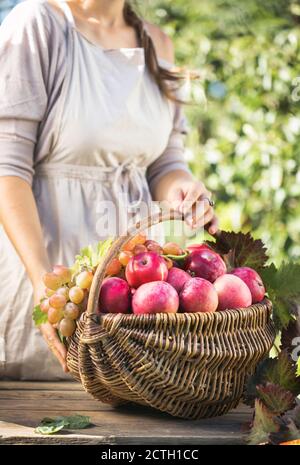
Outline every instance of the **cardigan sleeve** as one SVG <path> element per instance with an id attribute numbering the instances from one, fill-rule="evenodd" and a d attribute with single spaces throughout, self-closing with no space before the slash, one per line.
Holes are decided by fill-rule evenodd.
<path id="1" fill-rule="evenodd" d="M 43 118 L 47 105 L 47 81 L 49 62 L 49 49 L 48 45 L 49 31 L 47 24 L 47 16 L 41 3 L 37 2 L 24 2 L 16 6 L 5 19 L 0 28 L 0 176 L 17 176 L 31 184 L 34 172 L 33 164 L 34 150 L 37 139 L 39 124 Z"/>
<path id="2" fill-rule="evenodd" d="M 179 103 L 174 103 L 175 107 L 173 123 L 173 128 L 170 135 L 167 146 L 162 155 L 155 160 L 148 168 L 147 173 L 147 178 L 150 190 L 153 193 L 158 181 L 169 172 L 177 170 L 181 170 L 186 172 L 190 172 L 187 164 L 184 159 L 184 154 L 185 148 L 184 144 L 185 136 L 189 130 L 186 116 L 185 116 L 182 105 Z"/>

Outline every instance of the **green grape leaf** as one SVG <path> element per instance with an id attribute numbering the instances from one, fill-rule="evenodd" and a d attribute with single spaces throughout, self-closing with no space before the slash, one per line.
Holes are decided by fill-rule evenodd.
<path id="1" fill-rule="evenodd" d="M 223 256 L 229 271 L 234 268 L 247 266 L 258 270 L 264 266 L 268 259 L 266 248 L 261 240 L 255 240 L 250 233 L 237 233 L 233 232 L 219 231 L 215 242 L 209 241 L 204 242 L 211 247 L 215 251 Z"/>
<path id="2" fill-rule="evenodd" d="M 296 370 L 296 365 L 289 355 L 286 350 L 279 352 L 278 358 L 272 359 L 272 363 L 267 367 L 265 374 L 265 381 L 277 385 L 278 385 L 287 390 L 292 392 L 294 395 L 298 396 L 300 393 L 300 377 L 297 377 Z"/>
<path id="3" fill-rule="evenodd" d="M 40 305 L 38 305 L 34 307 L 33 312 L 33 316 L 32 314 L 33 320 L 36 326 L 40 326 L 40 325 L 45 323 L 48 321 L 47 314 L 41 311 Z"/>
<path id="4" fill-rule="evenodd" d="M 65 423 L 65 427 L 69 429 L 83 429 L 91 425 L 90 419 L 88 416 L 78 415 L 80 414 L 75 414 L 75 415 L 64 417 L 57 417 L 57 419 L 63 419 Z"/>
<path id="5" fill-rule="evenodd" d="M 35 433 L 39 434 L 48 435 L 54 434 L 63 429 L 64 427 L 64 423 L 62 422 L 58 422 L 54 424 L 45 425 L 41 425 L 39 426 L 35 429 Z"/>
<path id="6" fill-rule="evenodd" d="M 300 377 L 300 357 L 298 357 L 297 364 L 297 368 L 296 373 L 297 377 Z"/>
<path id="7" fill-rule="evenodd" d="M 46 417 L 42 419 L 40 423 L 35 430 L 36 433 L 48 435 L 46 434 L 53 434 L 63 429 L 83 429 L 91 425 L 90 418 L 86 416 L 76 414 L 71 416 L 59 416 L 52 418 Z"/>
<path id="8" fill-rule="evenodd" d="M 293 393 L 284 389 L 281 386 L 270 383 L 266 383 L 265 385 L 261 385 L 257 386 L 258 395 L 268 409 L 273 413 L 277 415 L 280 415 L 293 408 L 295 401 L 295 397 Z"/>
<path id="9" fill-rule="evenodd" d="M 261 400 L 256 399 L 255 404 L 255 413 L 253 425 L 250 433 L 248 437 L 248 442 L 252 445 L 263 444 L 268 443 L 271 433 L 275 433 L 279 431 L 279 425 L 276 420 L 276 418 L 263 404 Z"/>
<path id="10" fill-rule="evenodd" d="M 269 297 L 273 304 L 274 309 L 273 311 L 274 319 L 277 329 L 280 330 L 288 327 L 289 323 L 295 320 L 295 304 L 300 303 L 300 290 L 299 286 L 300 276 L 300 264 L 287 262 L 281 265 L 277 270 L 274 264 L 263 268 L 260 271 L 260 275 L 265 285 Z"/>
<path id="11" fill-rule="evenodd" d="M 72 268 L 72 273 L 73 277 L 81 271 L 85 269 L 93 270 L 100 263 L 102 258 L 106 255 L 112 244 L 113 240 L 110 238 L 106 240 L 93 245 L 89 245 L 81 249 L 80 253 L 75 257 L 75 262 Z"/>

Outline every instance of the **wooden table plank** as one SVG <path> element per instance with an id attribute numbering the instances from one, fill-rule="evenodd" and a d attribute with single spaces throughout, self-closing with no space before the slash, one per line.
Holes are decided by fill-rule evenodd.
<path id="1" fill-rule="evenodd" d="M 153 409 L 134 405 L 127 405 L 115 409 L 108 405 L 94 400 L 77 385 L 78 389 L 74 389 L 74 382 L 68 391 L 68 383 L 37 383 L 34 389 L 35 383 L 17 382 L 0 382 L 0 440 L 0 444 L 41 444 L 79 444 L 170 444 L 174 445 L 185 444 L 239 444 L 244 443 L 244 435 L 242 431 L 242 426 L 251 419 L 251 411 L 246 406 L 242 406 L 222 417 L 192 421 L 177 419 Z M 70 415 L 76 413 L 90 416 L 93 426 L 79 432 L 74 431 L 73 434 L 63 434 L 52 436 L 41 436 L 34 434 L 34 428 L 44 416 Z"/>

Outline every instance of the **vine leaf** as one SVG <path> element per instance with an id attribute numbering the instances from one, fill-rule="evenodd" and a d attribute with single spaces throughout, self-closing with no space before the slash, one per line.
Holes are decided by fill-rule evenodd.
<path id="1" fill-rule="evenodd" d="M 53 418 L 46 417 L 42 419 L 40 424 L 36 427 L 35 432 L 37 433 L 46 435 L 53 434 L 63 429 L 82 429 L 87 427 L 91 425 L 90 418 L 86 416 L 76 414 L 71 416 L 60 416 Z"/>
<path id="2" fill-rule="evenodd" d="M 34 307 L 32 316 L 33 318 L 33 320 L 36 326 L 40 326 L 42 324 L 46 323 L 48 320 L 47 314 L 41 311 L 40 305 L 38 305 Z"/>
<path id="3" fill-rule="evenodd" d="M 296 369 L 296 365 L 291 358 L 286 350 L 280 352 L 277 359 L 272 359 L 272 363 L 268 366 L 265 373 L 265 377 L 266 381 L 273 384 L 278 385 L 287 390 L 291 392 L 297 396 L 300 394 L 300 377 L 297 376 Z"/>
<path id="4" fill-rule="evenodd" d="M 280 415 L 293 408 L 295 402 L 295 398 L 293 393 L 281 387 L 281 386 L 270 383 L 266 383 L 265 385 L 261 385 L 257 386 L 258 395 L 265 405 L 273 414 Z"/>
<path id="5" fill-rule="evenodd" d="M 275 416 L 264 406 L 261 400 L 256 399 L 255 404 L 255 413 L 253 425 L 250 433 L 248 437 L 248 441 L 250 445 L 264 444 L 269 442 L 270 434 L 278 432 L 280 427 L 276 420 Z"/>
<path id="6" fill-rule="evenodd" d="M 295 304 L 300 303 L 300 291 L 299 287 L 300 275 L 300 264 L 288 262 L 282 264 L 278 270 L 274 264 L 265 267 L 260 270 L 260 275 L 266 287 L 269 297 L 273 304 L 274 310 L 274 320 L 278 330 L 288 327 L 289 323 L 295 320 L 294 309 Z"/>
<path id="7" fill-rule="evenodd" d="M 223 256 L 229 271 L 234 268 L 243 266 L 259 269 L 265 265 L 268 259 L 266 248 L 261 240 L 255 240 L 248 231 L 246 234 L 241 232 L 237 233 L 233 232 L 219 231 L 215 242 L 209 241 L 205 242 L 215 251 Z"/>

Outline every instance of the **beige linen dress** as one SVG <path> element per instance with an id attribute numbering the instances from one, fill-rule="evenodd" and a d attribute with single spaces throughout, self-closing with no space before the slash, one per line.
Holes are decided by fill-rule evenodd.
<path id="1" fill-rule="evenodd" d="M 161 176 L 175 169 L 188 170 L 183 160 L 183 135 L 186 131 L 186 122 L 180 106 L 165 99 L 148 73 L 143 48 L 104 49 L 91 43 L 77 30 L 67 3 L 60 2 L 65 15 L 61 15 L 45 0 L 27 0 L 14 8 L 0 28 L 0 176 L 19 176 L 32 186 L 43 230 L 45 243 L 52 264 L 71 264 L 81 247 L 105 238 L 101 221 L 103 200 L 112 202 L 119 207 L 121 224 L 129 214 L 120 200 L 120 194 L 128 194 L 131 204 L 136 207 L 142 201 L 150 202 L 152 189 Z M 30 379 L 62 379 L 70 376 L 64 374 L 32 322 L 32 287 L 23 265 L 2 228 L 0 228 L 0 377 Z M 161 65 L 171 65 L 161 60 Z"/>

